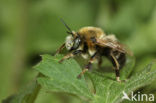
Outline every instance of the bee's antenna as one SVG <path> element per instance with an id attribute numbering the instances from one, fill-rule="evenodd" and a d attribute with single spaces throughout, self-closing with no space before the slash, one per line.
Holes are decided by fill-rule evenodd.
<path id="1" fill-rule="evenodd" d="M 60 19 L 61 21 L 69 31 L 67 31 L 68 34 L 72 34 L 73 35 L 72 31 L 62 18 Z"/>

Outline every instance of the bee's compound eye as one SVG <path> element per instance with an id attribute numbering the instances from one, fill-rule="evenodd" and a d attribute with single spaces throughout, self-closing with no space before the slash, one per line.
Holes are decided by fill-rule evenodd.
<path id="1" fill-rule="evenodd" d="M 80 39 L 76 39 L 75 42 L 77 45 L 80 41 Z"/>
<path id="2" fill-rule="evenodd" d="M 74 43 L 73 47 L 75 48 L 79 48 L 78 47 L 81 41 L 80 38 L 76 38 L 74 42 Z"/>

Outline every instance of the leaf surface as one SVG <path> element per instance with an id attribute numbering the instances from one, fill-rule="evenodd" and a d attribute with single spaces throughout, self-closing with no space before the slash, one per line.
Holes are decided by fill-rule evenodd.
<path id="1" fill-rule="evenodd" d="M 81 79 L 77 79 L 77 75 L 81 72 L 80 66 L 75 62 L 77 61 L 70 59 L 72 60 L 67 60 L 62 63 L 63 64 L 58 63 L 62 56 L 53 57 L 49 55 L 43 55 L 42 57 L 43 59 L 41 63 L 35 67 L 39 72 L 45 76 L 46 77 L 42 77 L 38 78 L 38 83 L 40 84 L 47 89 L 51 91 L 60 92 L 64 92 L 72 94 L 74 94 L 80 97 L 83 96 L 89 99 L 92 97 L 92 94 L 90 93 L 83 75 Z"/>
<path id="2" fill-rule="evenodd" d="M 115 80 L 115 73 L 113 72 L 105 72 L 101 70 L 95 70 L 91 72 L 88 72 L 86 75 L 90 77 L 94 87 L 95 91 L 95 93 L 91 93 L 86 83 L 84 76 L 80 79 L 76 78 L 79 73 L 81 72 L 81 68 L 80 67 L 76 62 L 74 59 L 66 60 L 61 64 L 57 62 L 63 57 L 59 55 L 60 56 L 55 57 L 48 55 L 43 55 L 42 58 L 43 58 L 42 62 L 35 67 L 40 73 L 44 75 L 44 77 L 40 77 L 38 78 L 38 82 L 41 86 L 46 88 L 48 91 L 63 92 L 72 94 L 76 95 L 80 97 L 86 98 L 90 100 L 94 103 L 115 103 L 120 102 L 122 101 L 123 91 L 124 91 L 128 94 L 129 94 L 133 91 L 137 90 L 137 89 L 150 83 L 156 78 L 156 71 L 150 71 L 152 64 L 152 63 L 148 65 L 143 69 L 139 72 L 133 75 L 128 79 L 126 79 L 128 77 L 132 70 L 134 65 L 134 59 L 132 60 L 128 60 L 127 64 L 124 69 L 121 70 L 122 75 L 124 75 L 122 79 L 126 80 L 126 82 L 124 82 L 120 83 Z"/>

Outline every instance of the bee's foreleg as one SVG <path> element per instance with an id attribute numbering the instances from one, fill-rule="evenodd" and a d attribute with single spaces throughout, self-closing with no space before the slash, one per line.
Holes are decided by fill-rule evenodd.
<path id="1" fill-rule="evenodd" d="M 58 62 L 61 63 L 65 60 L 70 58 L 74 56 L 73 53 L 70 53 L 66 55 Z"/>
<path id="2" fill-rule="evenodd" d="M 90 59 L 88 63 L 83 70 L 77 77 L 77 78 L 81 78 L 82 75 L 89 70 L 90 70 L 94 61 L 95 59 L 96 61 L 95 55 L 96 57 L 96 52 Z"/>
<path id="3" fill-rule="evenodd" d="M 115 68 L 116 80 L 119 82 L 121 82 L 120 77 L 119 66 L 120 66 L 117 60 L 113 54 L 113 53 L 110 54 L 112 58 L 113 59 L 115 64 Z"/>
<path id="4" fill-rule="evenodd" d="M 68 58 L 74 57 L 74 56 L 82 53 L 82 50 L 77 50 L 64 56 L 59 62 L 60 63 L 64 61 L 66 59 L 70 59 Z"/>
<path id="5" fill-rule="evenodd" d="M 57 50 L 55 54 L 55 56 L 60 53 L 61 50 L 65 47 L 65 43 L 63 43 Z"/>

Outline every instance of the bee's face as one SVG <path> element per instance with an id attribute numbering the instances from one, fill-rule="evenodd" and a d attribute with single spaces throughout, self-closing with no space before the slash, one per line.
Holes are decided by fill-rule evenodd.
<path id="1" fill-rule="evenodd" d="M 69 50 L 73 50 L 78 48 L 80 44 L 81 41 L 79 37 L 74 38 L 72 35 L 70 35 L 66 37 L 65 45 L 68 51 Z"/>
<path id="2" fill-rule="evenodd" d="M 73 47 L 74 41 L 74 39 L 72 35 L 70 35 L 66 37 L 65 45 L 67 49 L 68 50 L 69 50 Z"/>

